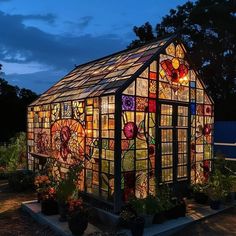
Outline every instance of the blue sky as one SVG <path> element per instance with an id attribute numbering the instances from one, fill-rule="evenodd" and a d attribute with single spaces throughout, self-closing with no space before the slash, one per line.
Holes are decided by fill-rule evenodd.
<path id="1" fill-rule="evenodd" d="M 134 26 L 139 26 L 148 21 L 154 26 L 161 21 L 161 18 L 167 14 L 169 10 L 185 3 L 188 0 L 171 0 L 167 1 L 159 0 L 120 0 L 118 1 L 110 0 L 18 0 L 0 0 L 0 62 L 3 66 L 4 78 L 8 80 L 11 84 L 30 89 L 38 93 L 42 93 L 73 68 L 75 64 L 80 64 L 112 53 L 124 49 L 136 37 L 132 31 Z"/>

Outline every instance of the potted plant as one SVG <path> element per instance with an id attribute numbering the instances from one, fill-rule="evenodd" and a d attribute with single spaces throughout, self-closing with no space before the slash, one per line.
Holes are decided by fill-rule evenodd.
<path id="1" fill-rule="evenodd" d="M 201 183 L 197 183 L 192 185 L 192 186 L 194 197 L 195 202 L 201 204 L 206 204 L 208 201 L 208 195 L 206 194 L 206 190 L 208 186 L 209 185 L 205 182 Z"/>
<path id="2" fill-rule="evenodd" d="M 146 197 L 148 198 L 140 199 L 135 197 L 135 198 L 130 199 L 130 203 L 134 208 L 136 210 L 137 214 L 143 218 L 144 218 L 145 223 L 145 227 L 147 227 L 151 226 L 153 219 L 154 214 L 155 212 L 153 211 L 154 207 L 151 207 L 151 204 L 155 202 L 154 197 L 150 196 Z"/>
<path id="3" fill-rule="evenodd" d="M 143 235 L 145 222 L 144 218 L 140 216 L 135 217 L 133 220 L 132 220 L 130 224 L 130 228 L 132 235 L 133 236 L 141 236 Z"/>
<path id="4" fill-rule="evenodd" d="M 153 218 L 153 224 L 159 224 L 163 223 L 166 219 L 165 212 L 164 213 L 165 206 L 164 208 L 164 203 L 157 195 L 156 201 L 157 199 L 157 206 L 156 211 Z"/>
<path id="5" fill-rule="evenodd" d="M 134 219 L 135 218 L 137 217 L 137 213 L 133 206 L 130 203 L 126 204 L 126 205 L 122 207 L 120 214 L 119 223 L 119 225 L 125 228 L 130 228 L 130 224 Z"/>
<path id="6" fill-rule="evenodd" d="M 157 211 L 158 207 L 158 202 L 156 198 L 152 195 L 148 195 L 144 200 L 144 212 L 143 216 L 145 220 L 145 227 L 148 227 L 152 225 L 154 216 Z"/>
<path id="7" fill-rule="evenodd" d="M 70 166 L 70 167 L 64 178 L 61 178 L 57 183 L 56 192 L 56 196 L 59 206 L 59 213 L 60 215 L 59 220 L 62 221 L 62 222 L 67 220 L 67 213 L 68 203 L 68 199 L 73 197 L 73 195 L 76 195 L 77 185 L 78 177 L 83 167 L 81 163 Z"/>
<path id="8" fill-rule="evenodd" d="M 209 179 L 208 188 L 207 186 L 206 192 L 210 199 L 210 207 L 215 210 L 219 209 L 221 204 L 221 201 L 229 194 L 231 183 L 230 185 L 230 180 L 226 175 L 222 174 L 220 170 L 216 169 L 211 175 Z"/>
<path id="9" fill-rule="evenodd" d="M 58 214 L 58 204 L 56 200 L 55 199 L 55 194 L 56 196 L 55 189 L 52 187 L 50 187 L 46 190 L 45 190 L 41 200 L 41 212 L 46 215 L 54 215 Z"/>
<path id="10" fill-rule="evenodd" d="M 83 234 L 86 229 L 88 225 L 88 212 L 86 208 L 85 208 L 82 200 L 81 198 L 79 199 L 70 199 L 68 202 L 68 225 L 73 235 L 78 236 Z"/>
<path id="11" fill-rule="evenodd" d="M 172 206 L 168 211 L 168 218 L 171 219 L 175 219 L 179 217 L 184 217 L 186 213 L 186 204 L 184 200 L 184 199 L 174 197 L 174 198 L 171 199 L 172 205 Z"/>
<path id="12" fill-rule="evenodd" d="M 48 189 L 50 186 L 51 182 L 48 176 L 46 175 L 39 175 L 37 176 L 36 176 L 34 180 L 34 184 L 36 189 L 37 195 L 37 201 L 39 202 L 43 199 L 43 195 L 46 194 L 47 194 Z"/>

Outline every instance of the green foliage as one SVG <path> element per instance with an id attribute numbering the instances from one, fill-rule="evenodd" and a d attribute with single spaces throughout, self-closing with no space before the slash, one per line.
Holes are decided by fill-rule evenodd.
<path id="1" fill-rule="evenodd" d="M 235 68 L 236 60 L 236 26 L 236 1 L 216 0 L 198 0 L 194 2 L 189 1 L 176 9 L 170 10 L 169 14 L 164 17 L 160 23 L 156 25 L 156 32 L 150 32 L 150 24 L 146 24 L 139 27 L 134 27 L 134 31 L 138 38 L 130 44 L 130 47 L 136 47 L 152 40 L 153 38 L 149 36 L 155 34 L 157 38 L 158 38 L 175 33 L 179 33 L 183 41 L 188 48 L 189 56 L 193 61 L 197 69 L 200 73 L 207 87 L 210 94 L 213 98 L 215 102 L 215 115 L 217 120 L 236 120 L 236 106 L 231 105 L 236 103 L 236 96 L 235 92 L 236 86 L 235 82 L 236 66 Z"/>
<path id="2" fill-rule="evenodd" d="M 158 196 L 156 196 L 159 202 L 159 211 L 157 212 L 166 211 L 174 207 L 174 205 L 172 199 L 172 192 L 170 186 L 166 185 L 168 184 L 163 184 L 163 185 L 158 187 L 156 191 L 157 195 Z"/>
<path id="3" fill-rule="evenodd" d="M 14 172 L 13 172 L 9 174 L 8 181 L 10 189 L 11 188 L 15 191 L 20 192 L 28 190 L 33 190 L 34 188 L 34 177 L 35 177 L 33 172 L 28 170 L 19 170 Z"/>
<path id="4" fill-rule="evenodd" d="M 206 182 L 202 183 L 191 184 L 193 185 L 191 186 L 193 190 L 194 193 L 204 193 L 206 190 L 208 186 L 208 183 Z"/>
<path id="5" fill-rule="evenodd" d="M 80 162 L 80 164 L 78 164 L 71 166 L 70 167 L 64 178 L 61 178 L 58 182 L 56 188 L 56 197 L 59 202 L 62 203 L 62 204 L 67 202 L 69 198 L 76 194 L 78 177 L 81 172 L 83 168 L 83 166 Z"/>
<path id="6" fill-rule="evenodd" d="M 17 134 L 16 135 L 16 136 L 10 139 L 10 143 L 7 145 L 0 146 L 0 166 L 4 168 L 5 168 L 6 171 L 15 171 L 15 170 L 20 168 L 25 169 L 27 164 L 27 160 L 26 143 L 26 134 L 22 132 Z"/>
<path id="7" fill-rule="evenodd" d="M 208 184 L 208 185 L 205 191 L 211 200 L 222 200 L 229 194 L 232 187 L 232 178 L 231 176 L 227 176 L 223 174 L 222 174 L 220 170 L 216 169 L 212 174 L 210 177 Z"/>
<path id="8" fill-rule="evenodd" d="M 129 203 L 131 204 L 138 214 L 143 214 L 152 215 L 156 213 L 166 211 L 174 207 L 174 205 L 175 205 L 172 197 L 171 190 L 168 185 L 163 185 L 157 189 L 157 196 L 149 195 L 145 198 L 144 199 L 132 198 Z"/>

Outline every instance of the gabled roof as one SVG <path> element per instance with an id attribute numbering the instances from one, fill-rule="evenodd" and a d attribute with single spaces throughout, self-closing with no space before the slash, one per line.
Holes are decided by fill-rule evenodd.
<path id="1" fill-rule="evenodd" d="M 117 90 L 129 80 L 130 80 L 135 73 L 140 69 L 140 70 L 144 69 L 146 63 L 151 62 L 154 56 L 159 53 L 161 49 L 166 47 L 174 37 L 165 38 L 134 49 L 125 50 L 85 64 L 78 66 L 43 94 L 29 106 L 48 104 L 65 101 L 84 99 L 86 98 L 110 94 L 115 94 Z"/>

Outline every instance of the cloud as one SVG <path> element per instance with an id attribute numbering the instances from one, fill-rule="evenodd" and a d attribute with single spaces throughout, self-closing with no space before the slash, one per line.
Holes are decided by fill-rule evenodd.
<path id="1" fill-rule="evenodd" d="M 28 88 L 39 94 L 45 91 L 55 83 L 67 73 L 69 72 L 60 70 L 56 71 L 52 70 L 48 70 L 46 71 L 42 71 L 33 73 L 25 74 L 12 74 L 4 75 L 4 78 L 11 84 L 17 85 L 18 87 L 23 88 L 21 87 Z"/>
<path id="2" fill-rule="evenodd" d="M 80 28 L 84 28 L 88 26 L 92 20 L 94 18 L 91 16 L 84 16 L 83 18 L 82 16 L 79 20 L 78 25 Z"/>
<path id="3" fill-rule="evenodd" d="M 122 49 L 126 47 L 127 42 L 122 41 L 118 35 L 112 34 L 108 34 L 97 36 L 93 36 L 89 34 L 77 36 L 70 36 L 54 35 L 43 31 L 35 27 L 28 27 L 22 22 L 27 19 L 37 19 L 46 20 L 50 22 L 56 19 L 51 15 L 37 15 L 35 16 L 31 15 L 27 16 L 13 15 L 6 14 L 0 11 L 0 60 L 13 63 L 26 63 L 35 62 L 49 66 L 55 69 L 66 69 L 70 68 L 75 64 L 79 64 L 111 53 Z M 80 23 L 84 26 L 89 23 L 92 19 L 91 17 L 84 17 Z"/>
<path id="4" fill-rule="evenodd" d="M 22 23 L 23 22 L 26 20 L 39 20 L 44 21 L 50 24 L 54 23 L 55 22 L 56 16 L 52 14 L 48 14 L 44 15 L 18 15 L 18 17 L 22 19 Z"/>

